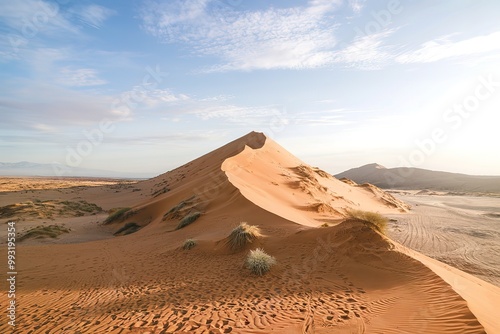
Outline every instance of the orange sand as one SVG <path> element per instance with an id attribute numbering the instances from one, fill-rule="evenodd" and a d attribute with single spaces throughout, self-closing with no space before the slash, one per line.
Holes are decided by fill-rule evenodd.
<path id="1" fill-rule="evenodd" d="M 252 133 L 170 172 L 134 185 L 135 189 L 111 190 L 105 187 L 82 190 L 76 194 L 57 194 L 60 198 L 76 196 L 105 208 L 132 206 L 133 215 L 113 225 L 116 230 L 129 221 L 144 226 L 137 233 L 90 242 L 44 245 L 35 243 L 18 244 L 17 333 L 370 333 L 500 333 L 500 324 L 495 316 L 500 305 L 500 289 L 397 244 L 357 220 L 344 220 L 345 208 L 354 208 L 389 214 L 409 210 L 404 204 L 373 186 L 349 184 L 338 180 L 300 161 L 263 134 Z M 222 242 L 241 221 L 260 226 L 264 236 L 242 252 L 233 252 Z M 263 277 L 254 276 L 243 264 L 248 250 L 261 247 L 277 259 L 277 264 Z M 186 201 L 179 214 L 197 211 L 202 213 L 200 218 L 186 227 L 176 230 L 179 219 L 165 214 L 182 201 Z M 187 238 L 195 238 L 199 245 L 188 251 L 179 249 Z M 0 333 L 10 333 L 4 316 L 0 324 Z M 2 295 L 0 308 L 5 310 L 7 301 Z M 1 257 L 6 259 L 6 247 L 1 245 Z M 327 222 L 331 227 L 317 227 Z"/>

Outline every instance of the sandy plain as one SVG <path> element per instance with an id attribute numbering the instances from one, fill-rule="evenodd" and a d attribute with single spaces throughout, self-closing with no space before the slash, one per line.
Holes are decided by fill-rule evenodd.
<path id="1" fill-rule="evenodd" d="M 449 195 L 445 193 L 435 192 L 431 195 L 417 191 L 398 191 L 394 193 L 400 199 L 412 205 L 411 213 L 403 215 L 390 215 L 395 221 L 390 221 L 389 237 L 410 248 L 455 267 L 496 285 L 500 287 L 500 198 L 491 196 Z"/>

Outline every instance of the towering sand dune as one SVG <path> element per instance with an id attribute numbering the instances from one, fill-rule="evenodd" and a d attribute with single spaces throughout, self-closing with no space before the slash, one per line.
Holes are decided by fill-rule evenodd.
<path id="1" fill-rule="evenodd" d="M 133 207 L 108 225 L 117 229 L 130 222 L 142 227 L 138 232 L 105 240 L 72 244 L 45 245 L 34 242 L 19 247 L 18 262 L 17 333 L 335 333 L 499 333 L 500 325 L 494 315 L 500 302 L 500 289 L 410 251 L 386 238 L 361 221 L 344 219 L 346 208 L 354 208 L 388 213 L 408 210 L 408 206 L 370 185 L 351 185 L 337 180 L 323 171 L 306 165 L 263 134 L 250 134 L 172 171 L 135 185 L 136 191 L 125 190 L 111 193 L 106 188 L 83 190 L 77 195 L 107 208 L 120 204 Z M 225 241 L 233 228 L 243 221 L 260 227 L 263 235 L 240 252 L 226 247 Z M 277 264 L 263 277 L 254 276 L 244 265 L 248 249 L 262 248 L 277 259 Z M 196 246 L 190 250 L 182 250 L 186 238 L 197 240 Z M 198 219 L 179 229 L 179 223 L 198 214 Z M 10 333 L 10 328 L 2 320 L 0 333 Z M 6 299 L 1 298 L 0 307 L 6 309 Z M 327 222 L 331 227 L 317 227 Z M 2 257 L 7 252 L 2 244 Z"/>
<path id="2" fill-rule="evenodd" d="M 156 200 L 146 199 L 144 207 L 164 209 L 166 205 L 174 205 L 193 196 L 197 204 L 195 209 L 204 210 L 209 205 L 224 199 L 226 193 L 236 191 L 261 208 L 298 224 L 309 226 L 318 226 L 325 223 L 342 221 L 348 209 L 360 209 L 383 213 L 399 213 L 409 211 L 409 206 L 372 185 L 350 185 L 336 179 L 322 170 L 310 166 L 301 161 L 262 133 L 253 132 L 247 135 L 172 171 L 142 183 L 140 187 L 144 189 L 153 189 Z M 153 217 L 162 213 L 154 211 Z"/>

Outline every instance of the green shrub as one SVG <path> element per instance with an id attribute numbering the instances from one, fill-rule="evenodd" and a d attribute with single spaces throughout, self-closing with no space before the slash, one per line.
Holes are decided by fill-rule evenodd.
<path id="1" fill-rule="evenodd" d="M 263 251 L 263 250 L 259 248 L 255 250 L 251 250 L 247 257 L 246 262 L 246 266 L 255 274 L 261 276 L 270 270 L 272 266 L 276 264 L 276 259 Z"/>
<path id="2" fill-rule="evenodd" d="M 185 250 L 189 250 L 193 248 L 197 245 L 197 241 L 193 239 L 186 239 L 182 247 Z"/>
<path id="3" fill-rule="evenodd" d="M 249 243 L 253 242 L 253 241 L 262 236 L 260 229 L 256 226 L 250 225 L 243 221 L 238 227 L 234 228 L 228 238 L 228 242 L 229 246 L 232 250 L 240 250 Z"/>
<path id="4" fill-rule="evenodd" d="M 348 217 L 360 220 L 366 223 L 370 227 L 375 230 L 383 234 L 385 234 L 387 230 L 388 219 L 380 214 L 372 212 L 359 210 L 347 210 Z"/>
<path id="5" fill-rule="evenodd" d="M 128 212 L 132 209 L 130 208 L 118 208 L 113 212 L 105 219 L 104 224 L 109 224 L 113 222 L 119 221 L 123 221 L 125 219 L 129 216 L 131 212 Z"/>
<path id="6" fill-rule="evenodd" d="M 201 213 L 199 212 L 192 212 L 194 213 L 190 213 L 181 220 L 178 225 L 176 229 L 180 229 L 192 223 L 198 219 L 201 215 Z"/>

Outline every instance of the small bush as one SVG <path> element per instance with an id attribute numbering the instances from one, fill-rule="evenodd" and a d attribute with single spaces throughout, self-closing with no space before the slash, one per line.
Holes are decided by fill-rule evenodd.
<path id="1" fill-rule="evenodd" d="M 165 219 L 170 216 L 172 217 L 176 215 L 187 203 L 184 201 L 183 201 L 178 204 L 170 209 L 169 211 L 164 214 L 163 219 Z"/>
<path id="2" fill-rule="evenodd" d="M 123 233 L 123 235 L 126 235 L 137 232 L 142 227 L 137 224 L 133 222 L 130 222 L 126 224 L 114 233 L 114 235 L 119 235 L 117 234 Z"/>
<path id="3" fill-rule="evenodd" d="M 201 215 L 201 213 L 199 212 L 193 212 L 184 217 L 179 223 L 176 229 L 180 229 L 192 223 L 198 219 Z"/>
<path id="4" fill-rule="evenodd" d="M 180 215 L 182 215 L 182 211 L 192 209 L 196 196 L 193 195 L 193 196 L 187 199 L 182 201 L 175 206 L 170 209 L 169 211 L 164 214 L 163 219 L 163 220 L 176 218 L 180 218 Z"/>
<path id="5" fill-rule="evenodd" d="M 197 245 L 197 241 L 193 239 L 186 239 L 182 247 L 185 250 L 189 250 L 193 248 Z"/>
<path id="6" fill-rule="evenodd" d="M 233 250 L 240 250 L 249 243 L 253 242 L 256 239 L 262 236 L 260 229 L 256 226 L 250 225 L 243 221 L 238 227 L 234 228 L 229 236 L 228 241 L 229 246 Z"/>
<path id="7" fill-rule="evenodd" d="M 350 218 L 358 219 L 363 221 L 367 223 L 373 229 L 383 234 L 385 234 L 387 230 L 388 219 L 378 213 L 371 212 L 367 211 L 357 210 L 349 210 L 347 213 Z"/>
<path id="8" fill-rule="evenodd" d="M 118 208 L 105 219 L 104 224 L 109 224 L 113 222 L 125 220 L 124 219 L 128 216 L 127 213 L 130 214 L 129 210 L 132 208 Z"/>
<path id="9" fill-rule="evenodd" d="M 247 257 L 246 262 L 247 267 L 255 274 L 261 276 L 270 270 L 271 267 L 276 264 L 276 259 L 263 251 L 263 250 L 259 248 L 255 250 L 251 250 Z"/>

